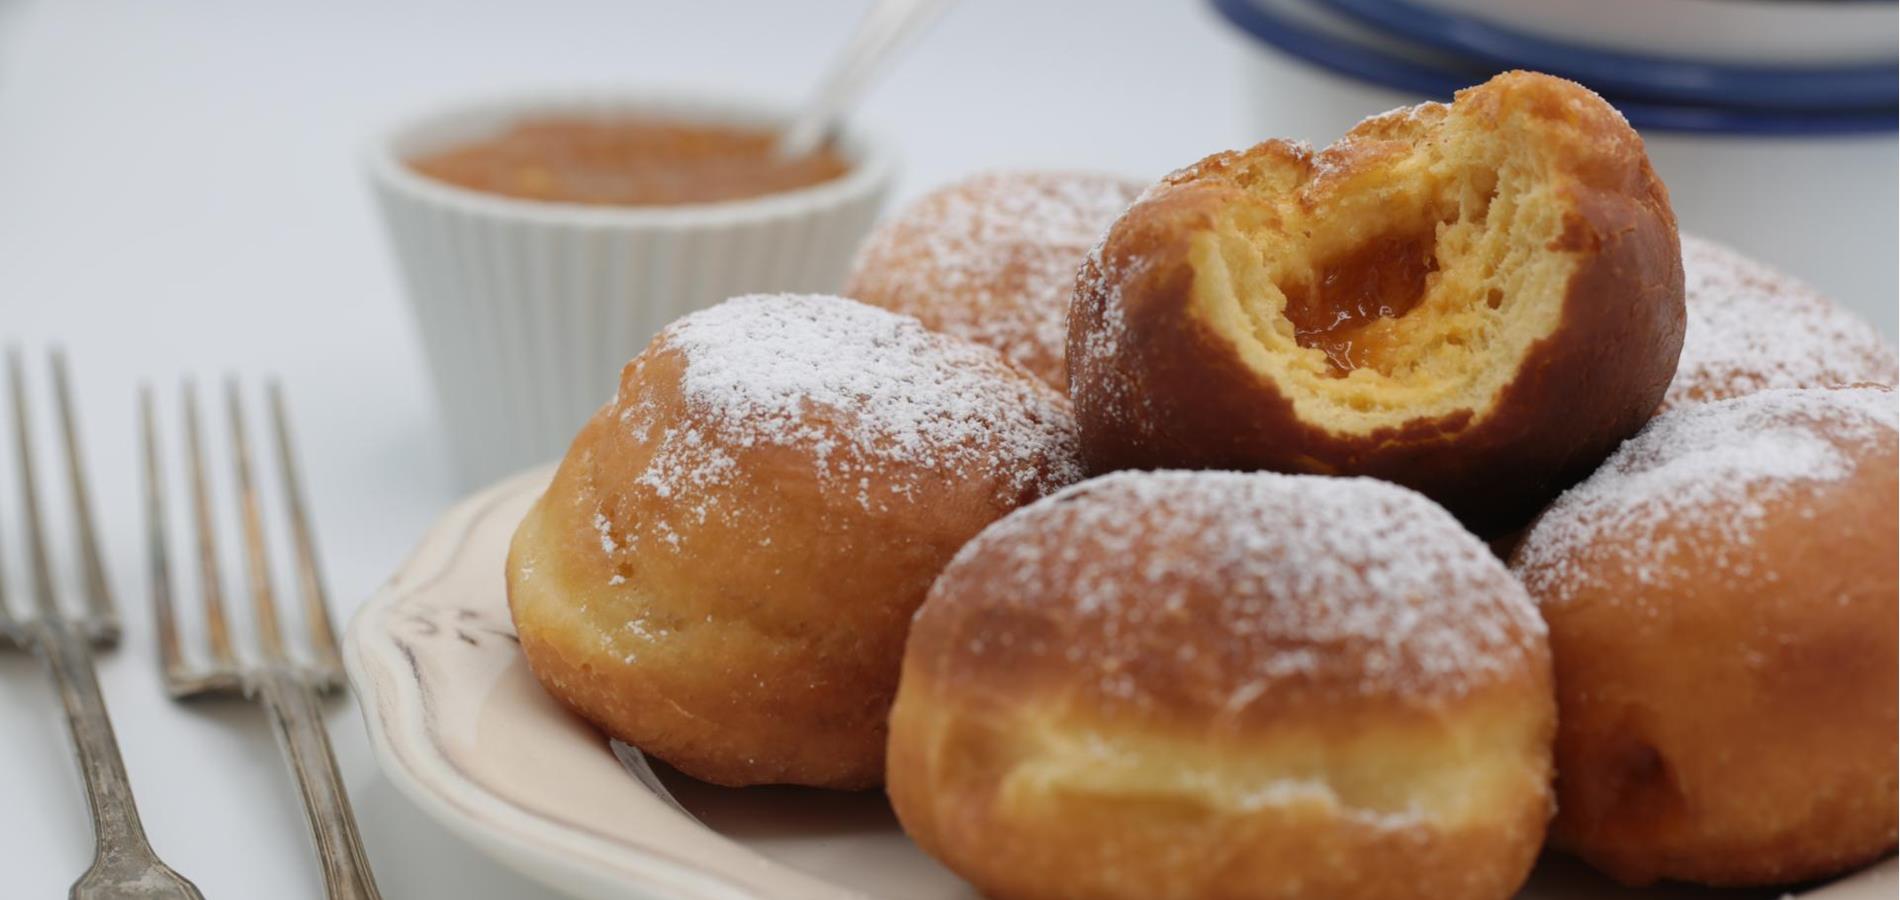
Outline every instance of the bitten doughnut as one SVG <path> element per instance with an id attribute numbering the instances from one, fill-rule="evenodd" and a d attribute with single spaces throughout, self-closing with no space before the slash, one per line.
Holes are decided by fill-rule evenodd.
<path id="1" fill-rule="evenodd" d="M 981 174 L 930 192 L 874 229 L 859 252 L 844 293 L 855 299 L 918 317 L 926 326 L 991 346 L 1061 390 L 1066 390 L 1065 323 L 1076 274 L 1089 249 L 1147 183 L 1104 173 L 1057 171 L 1006 171 Z"/>
<path id="2" fill-rule="evenodd" d="M 1896 828 L 1896 466 L 1896 398 L 1891 389 L 1771 390 L 1665 413 L 1541 516 L 1512 562 L 1548 620 L 1560 713 L 1556 750 L 1559 802 L 1552 840 L 1625 883 L 1678 879 L 1720 885 L 1782 884 L 1822 877 L 1872 861 L 1895 848 Z"/>
<path id="3" fill-rule="evenodd" d="M 910 617 L 941 568 L 962 544 L 995 518 L 1078 477 L 1073 419 L 1064 397 L 985 347 L 926 330 L 917 320 L 835 297 L 752 295 L 677 320 L 624 368 L 616 397 L 589 421 L 513 539 L 507 569 L 510 605 L 528 665 L 550 693 L 603 730 L 699 779 L 726 785 L 785 783 L 861 789 L 881 783 L 887 716 Z"/>
<path id="4" fill-rule="evenodd" d="M 1554 714 L 1544 627 L 1521 586 L 1451 515 L 1411 490 L 1369 479 L 1229 473 L 1129 473 L 1091 480 L 1019 510 L 984 531 L 956 556 L 932 589 L 913 626 L 891 722 L 887 789 L 903 827 L 921 846 L 992 897 L 1111 900 L 1507 898 L 1521 884 L 1539 850 L 1548 818 Z"/>
<path id="5" fill-rule="evenodd" d="M 1368 119 L 1324 151 L 1280 140 L 1212 156 L 1167 178 L 1118 220 L 1080 275 L 1069 323 L 1070 383 L 1090 473 L 1127 468 L 1227 468 L 1376 476 L 1418 489 L 1485 531 L 1519 524 L 1651 418 L 1675 370 L 1683 329 L 1682 272 L 1674 213 L 1638 136 L 1609 104 L 1571 81 L 1514 71 L 1458 93 L 1452 105 L 1426 104 Z"/>
<path id="6" fill-rule="evenodd" d="M 1896 380 L 1896 352 L 1871 325 L 1803 283 L 1714 242 L 1684 234 L 1682 241 L 1687 322 L 1679 367 L 1664 400 L 1663 410 L 1698 402 L 1726 399 L 1769 388 L 1818 388 L 1864 383 L 1893 385 Z"/>

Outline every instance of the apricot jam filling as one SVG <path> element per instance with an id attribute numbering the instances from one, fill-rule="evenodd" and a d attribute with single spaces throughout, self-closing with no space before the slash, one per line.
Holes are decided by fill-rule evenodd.
<path id="1" fill-rule="evenodd" d="M 1383 368 L 1381 361 L 1389 347 L 1391 330 L 1370 327 L 1382 320 L 1402 318 L 1418 304 L 1425 292 L 1427 278 L 1438 267 L 1432 230 L 1416 234 L 1388 234 L 1366 242 L 1315 267 L 1312 280 L 1282 285 L 1286 300 L 1284 314 L 1293 325 L 1297 344 L 1324 352 L 1334 377 L 1343 377 L 1359 367 Z"/>

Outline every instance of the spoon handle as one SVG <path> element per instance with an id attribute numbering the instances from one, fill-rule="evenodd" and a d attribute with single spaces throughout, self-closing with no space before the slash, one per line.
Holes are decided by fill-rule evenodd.
<path id="1" fill-rule="evenodd" d="M 783 158 L 797 158 L 814 152 L 830 137 L 844 113 L 876 79 L 886 62 L 951 5 L 954 0 L 876 0 L 821 82 L 819 88 L 780 133 L 774 149 Z"/>

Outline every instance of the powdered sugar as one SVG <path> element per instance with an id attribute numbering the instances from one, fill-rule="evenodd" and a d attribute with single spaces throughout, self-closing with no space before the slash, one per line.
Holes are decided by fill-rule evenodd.
<path id="1" fill-rule="evenodd" d="M 618 544 L 613 535 L 611 523 L 603 513 L 596 511 L 591 522 L 599 536 L 603 554 L 611 555 L 619 549 Z"/>
<path id="2" fill-rule="evenodd" d="M 1615 452 L 1593 476 L 1560 497 L 1525 536 L 1514 565 L 1533 594 L 1547 604 L 1573 600 L 1584 572 L 1609 569 L 1630 574 L 1640 584 L 1664 584 L 1683 575 L 1666 566 L 1674 548 L 1674 523 L 1692 522 L 1702 555 L 1740 575 L 1771 563 L 1750 550 L 1764 518 L 1790 500 L 1799 484 L 1838 480 L 1852 473 L 1854 462 L 1847 450 L 1893 434 L 1897 416 L 1894 393 L 1877 389 L 1768 390 L 1733 399 L 1687 406 L 1660 416 Z"/>
<path id="3" fill-rule="evenodd" d="M 883 225 L 860 250 L 851 291 L 868 301 L 920 316 L 931 327 L 990 346 L 1054 384 L 1062 385 L 1066 314 L 1077 270 L 1086 251 L 1136 196 L 1142 184 L 1121 177 L 1094 173 L 1042 172 L 997 172 L 975 176 L 927 195 Z"/>
<path id="4" fill-rule="evenodd" d="M 1386 695 L 1450 697 L 1501 673 L 1519 669 L 1543 625 L 1522 589 L 1493 557 L 1444 510 L 1411 490 L 1371 479 L 1212 472 L 1123 472 L 1079 484 L 1009 515 L 966 546 L 944 574 L 937 591 L 954 593 L 958 569 L 980 556 L 984 569 L 1005 573 L 975 602 L 1016 606 L 1030 614 L 1073 623 L 1079 637 L 1060 650 L 1070 662 L 1098 665 L 1105 693 L 1136 698 L 1148 689 L 1135 674 L 1138 660 L 1153 659 L 1155 630 L 1171 620 L 1211 621 L 1215 627 L 1179 631 L 1193 658 L 1236 661 L 1247 668 L 1222 705 L 1247 705 L 1281 679 L 1300 678 Z M 1102 658 L 1084 658 L 1075 646 L 1101 647 Z M 1220 644 L 1205 645 L 1209 634 L 1220 634 Z"/>
<path id="5" fill-rule="evenodd" d="M 1715 243 L 1684 234 L 1682 239 L 1687 325 L 1680 363 L 1663 405 L 1668 409 L 1695 402 L 1730 398 L 1765 389 L 1823 387 L 1865 382 L 1892 384 L 1896 379 L 1896 355 L 1873 327 L 1801 283 Z"/>
<path id="6" fill-rule="evenodd" d="M 1088 328 L 1073 331 L 1068 349 L 1089 375 L 1075 384 L 1071 397 L 1080 408 L 1113 418 L 1119 427 L 1146 432 L 1153 428 L 1154 416 L 1126 414 L 1139 410 L 1145 412 L 1151 402 L 1149 393 L 1139 389 L 1130 369 L 1116 361 L 1129 335 L 1122 286 L 1138 279 L 1150 260 L 1142 256 L 1111 257 L 1106 250 L 1107 234 L 1092 246 L 1077 277 L 1075 304 Z"/>
<path id="7" fill-rule="evenodd" d="M 658 354 L 676 354 L 680 362 L 677 404 L 668 402 L 670 392 L 624 391 L 617 419 L 633 439 L 653 449 L 636 483 L 678 506 L 687 522 L 702 523 L 714 513 L 720 488 L 744 474 L 740 455 L 759 448 L 789 448 L 809 463 L 820 490 L 854 499 L 866 509 L 881 508 L 885 491 L 914 499 L 927 480 L 992 478 L 1011 496 L 1043 494 L 1079 477 L 1073 418 L 1062 396 L 1007 365 L 993 350 L 927 330 L 917 320 L 840 298 L 808 295 L 753 295 L 729 301 L 674 322 L 636 363 L 630 382 L 640 382 Z"/>

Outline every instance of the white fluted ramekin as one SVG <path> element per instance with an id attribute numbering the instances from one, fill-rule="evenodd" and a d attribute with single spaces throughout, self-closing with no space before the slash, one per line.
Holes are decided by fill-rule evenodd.
<path id="1" fill-rule="evenodd" d="M 747 200 L 661 207 L 600 206 L 524 200 L 470 190 L 427 178 L 407 167 L 406 159 L 497 134 L 523 118 L 650 116 L 718 125 L 771 127 L 788 111 L 764 104 L 671 93 L 598 92 L 530 97 L 476 103 L 415 118 L 391 131 L 370 149 L 367 169 L 403 274 L 461 482 L 470 487 L 560 456 L 583 421 L 614 392 L 618 371 L 668 321 L 735 295 L 753 292 L 836 292 L 858 244 L 874 220 L 895 172 L 894 155 L 881 143 L 847 130 L 837 146 L 852 166 L 844 176 L 821 184 Z"/>

